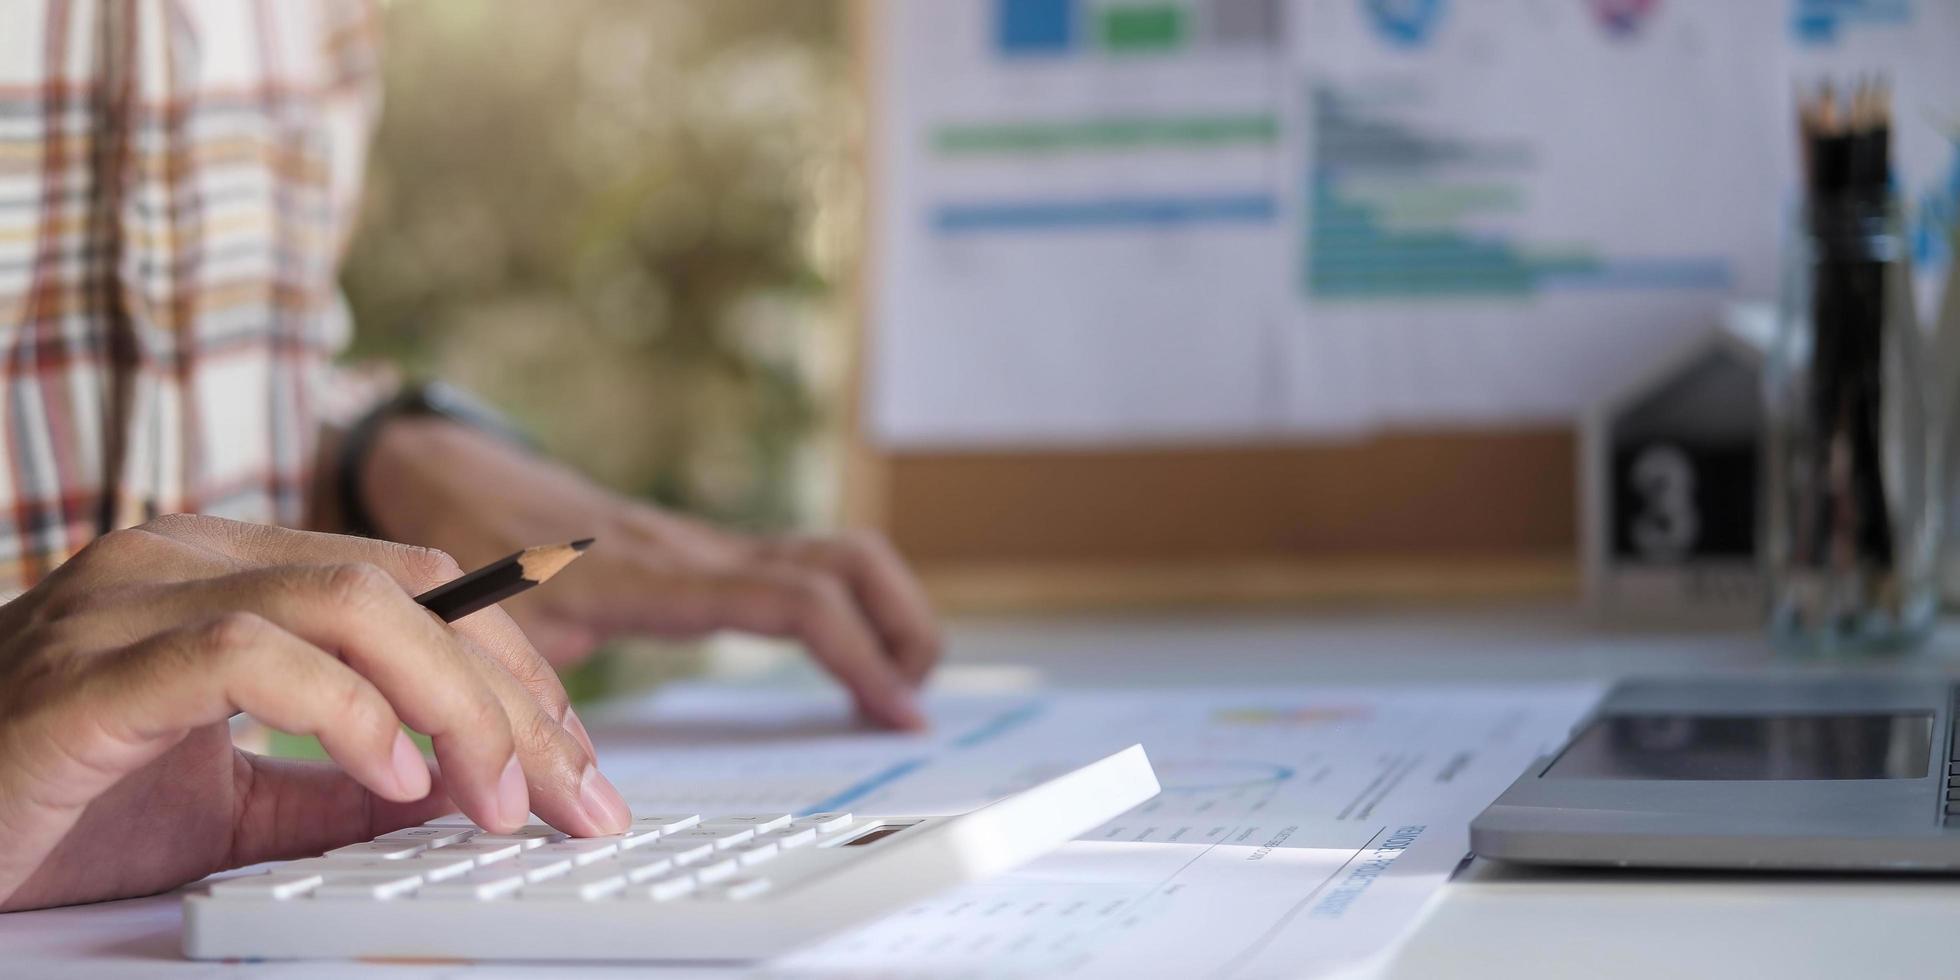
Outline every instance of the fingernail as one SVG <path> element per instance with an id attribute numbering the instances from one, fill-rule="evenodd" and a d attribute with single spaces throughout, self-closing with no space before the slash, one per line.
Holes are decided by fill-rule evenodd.
<path id="1" fill-rule="evenodd" d="M 631 811 L 614 785 L 593 766 L 588 766 L 583 773 L 580 790 L 580 805 L 588 819 L 597 826 L 610 832 L 622 831 L 631 823 Z"/>
<path id="2" fill-rule="evenodd" d="M 563 720 L 563 726 L 585 749 L 590 757 L 596 762 L 597 757 L 595 748 L 589 734 L 574 710 L 568 707 Z"/>
<path id="3" fill-rule="evenodd" d="M 529 813 L 528 796 L 524 773 L 514 754 L 504 768 L 498 782 L 496 806 L 503 823 L 511 827 L 521 826 L 525 823 Z"/>
<path id="4" fill-rule="evenodd" d="M 417 747 L 405 732 L 398 730 L 392 749 L 391 767 L 398 792 L 403 801 L 419 800 L 428 794 L 430 787 L 430 776 L 427 764 Z"/>

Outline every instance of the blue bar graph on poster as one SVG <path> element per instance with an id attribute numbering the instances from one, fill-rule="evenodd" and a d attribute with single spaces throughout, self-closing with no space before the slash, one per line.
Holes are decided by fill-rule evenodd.
<path id="1" fill-rule="evenodd" d="M 1846 26 L 1881 25 L 1897 25 L 1909 23 L 1913 19 L 1909 0 L 1795 0 L 1792 6 L 1791 27 L 1798 43 L 1813 45 L 1828 45 L 1836 42 Z"/>
<path id="2" fill-rule="evenodd" d="M 1001 54 L 1008 56 L 1049 55 L 1066 53 L 1075 41 L 1077 26 L 1077 0 L 995 0 L 995 27 L 996 43 Z"/>
<path id="3" fill-rule="evenodd" d="M 1506 233 L 1506 219 L 1525 211 L 1535 164 L 1529 145 L 1465 139 L 1406 121 L 1392 111 L 1405 94 L 1392 92 L 1355 93 L 1320 84 L 1311 89 L 1314 140 L 1309 186 L 1305 290 L 1319 299 L 1358 302 L 1398 302 L 1411 297 L 1476 296 L 1528 296 L 1551 290 L 1726 290 L 1734 284 L 1729 259 L 1719 255 L 1607 256 L 1588 241 L 1528 242 Z"/>
<path id="4" fill-rule="evenodd" d="M 940 235 L 964 235 L 977 233 L 1067 231 L 1121 227 L 1184 227 L 1203 224 L 1269 224 L 1277 219 L 1279 204 L 1272 194 L 1258 189 L 1239 192 L 1182 196 L 1127 196 L 1056 200 L 1036 199 L 948 203 L 934 207 L 930 217 L 933 230 Z"/>

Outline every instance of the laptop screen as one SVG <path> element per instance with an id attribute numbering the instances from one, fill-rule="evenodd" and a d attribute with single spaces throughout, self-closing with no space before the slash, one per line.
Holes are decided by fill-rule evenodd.
<path id="1" fill-rule="evenodd" d="M 1932 742 L 1933 716 L 1929 713 L 1850 714 L 1720 715 L 1704 714 L 1625 714 L 1600 717 L 1572 741 L 1542 778 L 1692 780 L 1837 780 L 1925 778 Z"/>

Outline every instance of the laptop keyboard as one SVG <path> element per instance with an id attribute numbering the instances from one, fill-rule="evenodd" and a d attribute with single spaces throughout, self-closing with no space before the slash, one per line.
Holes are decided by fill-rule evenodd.
<path id="1" fill-rule="evenodd" d="M 1944 822 L 1950 824 L 1960 823 L 1960 687 L 1955 687 L 1953 695 L 1953 701 L 1950 706 L 1948 732 L 1949 747 L 1944 799 Z"/>

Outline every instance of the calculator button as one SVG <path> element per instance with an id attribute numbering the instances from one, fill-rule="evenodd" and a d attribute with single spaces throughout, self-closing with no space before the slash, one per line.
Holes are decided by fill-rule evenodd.
<path id="1" fill-rule="evenodd" d="M 770 842 L 782 849 L 790 849 L 803 846 L 816 840 L 817 830 L 811 827 L 792 828 L 780 830 L 759 836 L 756 840 Z"/>
<path id="2" fill-rule="evenodd" d="M 514 845 L 526 850 L 554 842 L 547 838 L 535 837 L 519 837 L 503 835 L 492 835 L 484 834 L 472 839 L 469 844 Z"/>
<path id="3" fill-rule="evenodd" d="M 628 883 L 626 876 L 616 869 L 602 868 L 585 868 L 525 888 L 521 897 L 528 899 L 573 899 L 581 901 L 594 901 L 624 889 Z"/>
<path id="4" fill-rule="evenodd" d="M 679 841 L 669 837 L 655 844 L 635 849 L 632 855 L 657 855 L 669 858 L 677 865 L 690 865 L 706 859 L 715 853 L 714 843 L 703 841 Z"/>
<path id="5" fill-rule="evenodd" d="M 683 874 L 636 886 L 633 894 L 658 902 L 669 901 L 683 897 L 693 892 L 697 887 L 694 878 L 690 875 Z"/>
<path id="6" fill-rule="evenodd" d="M 425 886 L 417 894 L 418 899 L 457 899 L 485 901 L 512 894 L 525 885 L 525 879 L 518 868 L 506 870 L 480 869 L 468 874 Z"/>
<path id="7" fill-rule="evenodd" d="M 1949 776 L 1953 776 L 1960 777 L 1960 761 L 1951 762 L 1949 766 Z"/>
<path id="8" fill-rule="evenodd" d="M 376 843 L 394 841 L 420 843 L 430 847 L 440 847 L 465 841 L 477 833 L 474 829 L 454 827 L 432 827 L 420 826 L 393 831 L 375 838 Z"/>
<path id="9" fill-rule="evenodd" d="M 252 875 L 223 880 L 211 886 L 210 895 L 224 898 L 264 898 L 280 900 L 297 897 L 306 893 L 323 883 L 323 877 L 317 873 L 289 873 L 277 871 L 270 873 Z"/>
<path id="10" fill-rule="evenodd" d="M 421 872 L 414 870 L 412 861 L 366 858 L 321 857 L 290 862 L 280 867 L 280 871 L 319 873 L 331 880 L 360 878 L 381 879 L 404 877 L 419 877 Z"/>
<path id="11" fill-rule="evenodd" d="M 523 826 L 503 836 L 526 838 L 541 838 L 549 841 L 565 839 L 568 835 L 554 827 L 546 824 L 534 822 Z"/>
<path id="12" fill-rule="evenodd" d="M 756 834 L 752 828 L 744 827 L 709 828 L 705 826 L 667 835 L 667 839 L 673 841 L 697 843 L 709 843 L 718 848 L 729 848 L 751 839 Z"/>
<path id="13" fill-rule="evenodd" d="M 472 857 L 468 855 L 451 856 L 441 853 L 427 853 L 404 862 L 397 862 L 406 868 L 424 876 L 425 880 L 433 882 L 464 875 L 474 870 L 476 865 Z"/>
<path id="14" fill-rule="evenodd" d="M 324 883 L 315 889 L 312 894 L 315 899 L 349 899 L 388 900 L 412 894 L 423 882 L 419 876 L 412 875 L 388 879 L 376 878 L 337 880 L 330 874 Z"/>
<path id="15" fill-rule="evenodd" d="M 768 891 L 771 886 L 770 880 L 763 878 L 742 876 L 729 879 L 702 893 L 704 898 L 734 901 L 742 901 L 754 898 Z"/>
<path id="16" fill-rule="evenodd" d="M 570 839 L 543 845 L 526 852 L 525 857 L 529 859 L 539 856 L 558 856 L 570 859 L 574 865 L 581 866 L 613 856 L 618 852 L 617 843 L 602 839 Z"/>
<path id="17" fill-rule="evenodd" d="M 621 869 L 630 883 L 639 883 L 666 875 L 675 870 L 677 866 L 673 860 L 665 856 L 640 853 L 624 857 L 614 865 Z"/>
<path id="18" fill-rule="evenodd" d="M 422 842 L 398 841 L 379 841 L 351 844 L 325 852 L 328 856 L 341 857 L 362 857 L 386 859 L 405 859 L 424 852 L 428 846 Z"/>
<path id="19" fill-rule="evenodd" d="M 706 827 L 747 827 L 759 834 L 783 828 L 791 823 L 792 817 L 787 814 L 765 814 L 761 815 L 730 815 L 714 816 L 703 820 L 702 825 Z"/>
<path id="20" fill-rule="evenodd" d="M 568 835 L 546 826 L 527 826 L 508 834 L 483 834 L 473 838 L 473 841 L 485 841 L 497 843 L 518 843 L 528 848 L 567 839 Z"/>
<path id="21" fill-rule="evenodd" d="M 428 827 L 460 827 L 472 829 L 479 829 L 472 819 L 460 813 L 451 813 L 426 822 L 423 826 Z"/>
<path id="22" fill-rule="evenodd" d="M 776 858 L 780 850 L 775 843 L 759 843 L 740 847 L 733 852 L 740 864 L 745 867 L 763 863 Z"/>
<path id="23" fill-rule="evenodd" d="M 702 884 L 711 884 L 735 876 L 740 869 L 739 862 L 731 858 L 719 857 L 715 860 L 699 865 L 692 869 L 696 881 Z"/>
<path id="24" fill-rule="evenodd" d="M 574 865 L 569 858 L 559 855 L 536 856 L 527 853 L 513 860 L 512 865 L 523 873 L 527 882 L 538 883 L 570 872 Z"/>
<path id="25" fill-rule="evenodd" d="M 854 821 L 854 815 L 847 812 L 811 813 L 792 822 L 791 827 L 809 827 L 814 829 L 820 834 L 830 834 L 843 831 L 851 827 Z"/>
<path id="26" fill-rule="evenodd" d="M 631 827 L 627 832 L 598 839 L 610 841 L 616 844 L 622 851 L 657 841 L 661 838 L 661 832 L 653 828 Z"/>
<path id="27" fill-rule="evenodd" d="M 667 834 L 693 827 L 702 821 L 699 815 L 655 815 L 636 815 L 631 822 L 633 826 L 654 829 L 663 834 Z"/>
<path id="28" fill-rule="evenodd" d="M 441 854 L 446 857 L 468 856 L 480 866 L 512 858 L 522 852 L 524 845 L 517 842 L 508 842 L 500 843 L 486 840 L 480 836 L 466 843 L 451 845 L 442 849 Z"/>

